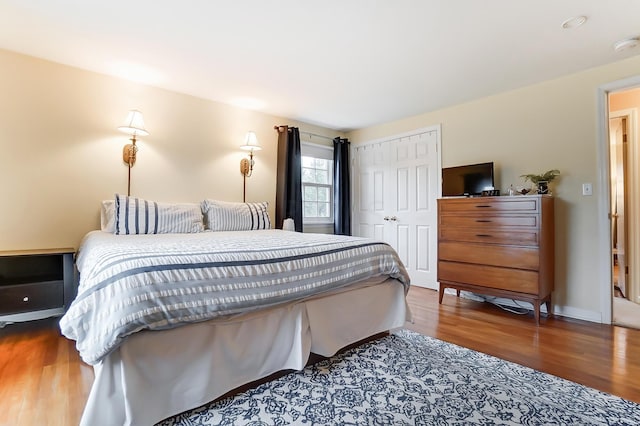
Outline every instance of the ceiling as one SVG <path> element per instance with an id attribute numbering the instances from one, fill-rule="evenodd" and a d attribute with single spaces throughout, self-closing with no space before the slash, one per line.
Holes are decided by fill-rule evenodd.
<path id="1" fill-rule="evenodd" d="M 266 0 L 1 0 L 0 5 L 0 48 L 187 94 L 343 131 L 371 126 L 547 80 L 640 54 L 640 47 L 616 53 L 612 44 L 622 39 L 640 35 L 640 0 L 563 0 L 326 0 L 320 1 Z M 589 17 L 585 25 L 569 30 L 561 28 L 562 21 L 579 14 Z"/>

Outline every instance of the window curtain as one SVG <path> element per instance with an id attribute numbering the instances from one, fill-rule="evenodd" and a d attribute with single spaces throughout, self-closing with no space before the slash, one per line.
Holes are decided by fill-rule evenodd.
<path id="1" fill-rule="evenodd" d="M 351 202 L 350 179 L 350 161 L 349 157 L 350 145 L 348 139 L 337 137 L 333 139 L 334 149 L 334 224 L 334 234 L 339 235 L 351 235 Z"/>
<path id="2" fill-rule="evenodd" d="M 300 138 L 299 129 L 295 127 L 281 126 L 275 126 L 278 133 L 277 181 L 275 215 L 276 213 L 276 227 L 282 229 L 284 220 L 290 218 L 294 220 L 295 227 L 295 231 L 302 232 L 303 228 L 301 157 Z"/>

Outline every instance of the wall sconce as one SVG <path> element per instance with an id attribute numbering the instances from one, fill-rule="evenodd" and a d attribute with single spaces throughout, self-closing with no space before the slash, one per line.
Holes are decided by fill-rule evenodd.
<path id="1" fill-rule="evenodd" d="M 251 176 L 253 169 L 254 165 L 253 152 L 263 149 L 259 145 L 255 132 L 251 131 L 246 133 L 245 138 L 244 144 L 240 146 L 241 149 L 249 151 L 249 158 L 243 158 L 240 163 L 240 171 L 243 176 L 243 202 L 247 201 L 246 200 L 246 178 Z"/>
<path id="2" fill-rule="evenodd" d="M 123 149 L 123 160 L 128 166 L 128 186 L 127 195 L 131 195 L 130 194 L 131 169 L 135 163 L 136 159 L 136 155 L 138 148 L 136 145 L 136 137 L 139 135 L 144 136 L 149 135 L 145 128 L 142 113 L 137 110 L 131 110 L 128 114 L 124 125 L 119 127 L 118 130 L 131 135 L 131 143 L 124 146 Z"/>

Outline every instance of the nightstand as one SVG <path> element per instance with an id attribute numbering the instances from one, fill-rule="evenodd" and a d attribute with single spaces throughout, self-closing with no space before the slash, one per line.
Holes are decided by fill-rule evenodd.
<path id="1" fill-rule="evenodd" d="M 75 250 L 71 248 L 58 248 L 54 249 L 7 251 L 0 251 L 0 328 L 10 323 L 27 321 L 63 315 L 75 296 L 76 291 L 73 258 Z"/>

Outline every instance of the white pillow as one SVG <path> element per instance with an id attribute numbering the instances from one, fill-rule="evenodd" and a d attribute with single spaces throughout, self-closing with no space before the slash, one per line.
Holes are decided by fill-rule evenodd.
<path id="1" fill-rule="evenodd" d="M 213 231 L 237 231 L 250 230 L 271 229 L 271 221 L 268 212 L 268 202 L 244 203 L 237 203 L 212 200 L 204 200 L 202 203 L 202 211 L 205 216 L 207 228 Z"/>
<path id="2" fill-rule="evenodd" d="M 106 232 L 115 233 L 115 200 L 103 200 L 101 204 L 101 230 Z"/>
<path id="3" fill-rule="evenodd" d="M 152 234 L 175 233 L 196 233 L 204 230 L 202 213 L 199 205 L 193 203 L 171 204 L 151 201 L 115 194 L 115 234 Z"/>

